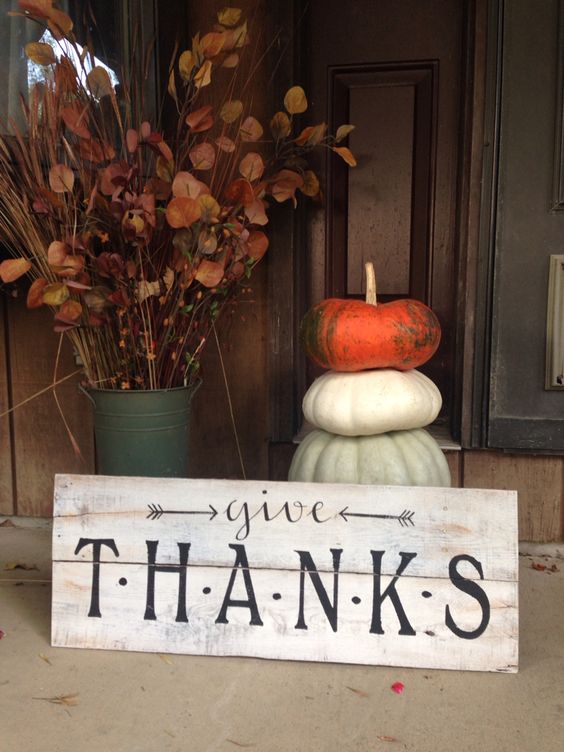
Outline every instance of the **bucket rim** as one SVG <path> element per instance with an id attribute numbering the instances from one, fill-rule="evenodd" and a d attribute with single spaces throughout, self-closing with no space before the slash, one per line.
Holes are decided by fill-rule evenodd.
<path id="1" fill-rule="evenodd" d="M 85 386 L 81 386 L 82 390 L 87 393 L 123 394 L 133 396 L 131 395 L 152 394 L 163 394 L 177 392 L 197 392 L 203 381 L 199 381 L 194 384 L 190 385 L 176 387 L 152 389 L 134 389 L 130 390 L 114 389 L 109 389 L 97 387 Z"/>

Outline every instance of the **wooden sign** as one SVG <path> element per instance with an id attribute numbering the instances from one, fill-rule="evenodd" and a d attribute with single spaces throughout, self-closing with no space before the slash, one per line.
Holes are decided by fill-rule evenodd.
<path id="1" fill-rule="evenodd" d="M 248 481 L 162 479 L 61 475 L 56 477 L 53 540 L 52 645 L 59 646 L 214 655 L 511 672 L 517 670 L 518 638 L 518 594 L 517 501 L 515 492 L 437 488 L 387 487 Z"/>

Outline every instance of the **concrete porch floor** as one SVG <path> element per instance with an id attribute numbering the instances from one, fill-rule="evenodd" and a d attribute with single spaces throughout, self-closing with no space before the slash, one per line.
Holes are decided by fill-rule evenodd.
<path id="1" fill-rule="evenodd" d="M 520 672 L 513 675 L 271 661 L 241 658 L 215 658 L 50 648 L 50 528 L 12 526 L 10 520 L 0 531 L 0 752 L 138 752 L 171 751 L 226 752 L 247 749 L 259 752 L 337 750 L 341 752 L 412 750 L 416 752 L 561 752 L 564 748 L 564 560 L 558 546 L 551 549 L 524 547 L 520 562 Z M 395 694 L 390 687 L 397 680 L 406 685 L 402 694 Z M 542 572 L 532 567 L 533 562 L 547 566 Z M 33 569 L 12 568 L 16 563 Z M 62 704 L 55 699 L 71 696 Z"/>

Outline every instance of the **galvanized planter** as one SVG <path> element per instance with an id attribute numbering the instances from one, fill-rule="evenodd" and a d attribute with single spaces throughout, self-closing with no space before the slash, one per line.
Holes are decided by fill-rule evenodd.
<path id="1" fill-rule="evenodd" d="M 103 475 L 161 477 L 188 477 L 189 463 L 189 431 L 191 399 L 196 391 L 195 387 L 180 387 L 171 389 L 130 391 L 96 389 L 89 389 L 85 392 L 93 404 L 97 473 Z"/>

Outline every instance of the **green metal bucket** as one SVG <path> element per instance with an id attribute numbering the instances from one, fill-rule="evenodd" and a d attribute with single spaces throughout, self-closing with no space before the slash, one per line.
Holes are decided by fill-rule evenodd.
<path id="1" fill-rule="evenodd" d="M 187 477 L 189 464 L 188 452 L 190 405 L 195 389 L 190 386 L 170 389 L 139 391 L 128 391 L 97 389 L 84 390 L 94 404 L 94 422 L 97 472 L 102 475 L 161 477 Z"/>

